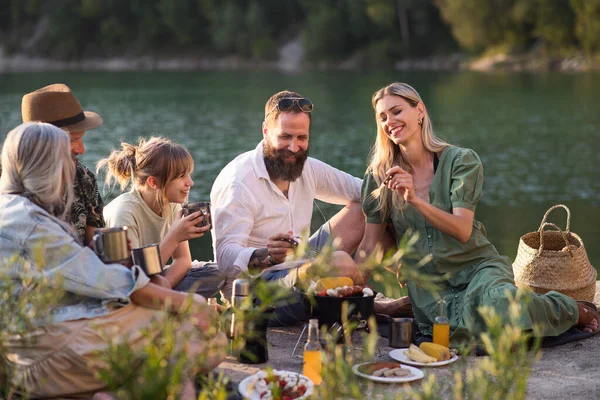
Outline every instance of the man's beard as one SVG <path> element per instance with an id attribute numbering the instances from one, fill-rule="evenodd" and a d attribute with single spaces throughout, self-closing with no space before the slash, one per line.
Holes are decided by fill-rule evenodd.
<path id="1" fill-rule="evenodd" d="M 276 179 L 293 182 L 294 181 L 301 176 L 304 164 L 308 156 L 308 148 L 305 150 L 299 150 L 295 153 L 287 149 L 277 150 L 266 141 L 263 143 L 264 163 L 271 179 Z M 291 163 L 284 161 L 290 157 L 296 157 L 295 162 Z"/>

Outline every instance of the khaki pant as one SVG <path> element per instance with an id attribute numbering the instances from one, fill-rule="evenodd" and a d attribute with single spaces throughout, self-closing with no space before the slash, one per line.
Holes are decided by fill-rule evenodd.
<path id="1" fill-rule="evenodd" d="M 137 351 L 147 344 L 149 338 L 141 333 L 143 329 L 151 326 L 154 321 L 166 319 L 166 313 L 134 305 L 128 305 L 102 317 L 69 321 L 43 327 L 30 334 L 29 338 L 33 341 L 26 341 L 16 338 L 8 343 L 7 348 L 8 360 L 15 372 L 13 382 L 21 386 L 30 397 L 90 397 L 92 393 L 102 390 L 107 386 L 97 378 L 96 372 L 101 359 L 100 354 L 107 350 L 109 344 L 103 335 L 110 335 L 114 339 L 127 338 L 131 349 Z M 187 349 L 194 345 L 189 342 L 185 344 Z"/>

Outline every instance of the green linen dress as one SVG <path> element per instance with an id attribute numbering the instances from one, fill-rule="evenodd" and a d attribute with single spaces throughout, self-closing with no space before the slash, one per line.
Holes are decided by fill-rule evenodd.
<path id="1" fill-rule="evenodd" d="M 474 219 L 472 234 L 464 244 L 433 227 L 416 209 L 409 205 L 402 211 L 392 209 L 388 218 L 383 218 L 377 209 L 377 200 L 371 200 L 370 194 L 377 186 L 371 174 L 367 174 L 363 182 L 362 195 L 363 209 L 367 217 L 367 223 L 379 224 L 391 221 L 400 240 L 409 229 L 420 234 L 415 250 L 421 258 L 431 253 L 433 259 L 420 270 L 425 274 L 441 276 L 448 273 L 448 278 L 442 282 L 440 295 L 446 300 L 451 332 L 451 343 L 455 346 L 472 336 L 476 337 L 485 330 L 485 325 L 477 310 L 481 306 L 491 306 L 501 315 L 506 316 L 509 309 L 509 300 L 506 294 L 507 289 L 514 297 L 517 289 L 514 283 L 511 262 L 508 257 L 500 255 L 487 238 L 483 224 Z M 464 208 L 474 211 L 482 193 L 483 179 L 483 169 L 480 159 L 474 151 L 449 145 L 442 153 L 429 191 L 430 203 L 436 207 L 449 213 L 455 208 Z M 546 295 L 534 294 L 520 322 L 522 329 L 529 330 L 536 324 L 542 326 L 544 336 L 556 336 L 568 330 L 578 319 L 578 307 L 574 300 L 557 292 L 550 292 Z M 417 286 L 414 282 L 408 281 L 407 285 L 418 329 L 423 335 L 432 335 L 432 325 L 437 313 L 437 298 L 430 292 Z"/>

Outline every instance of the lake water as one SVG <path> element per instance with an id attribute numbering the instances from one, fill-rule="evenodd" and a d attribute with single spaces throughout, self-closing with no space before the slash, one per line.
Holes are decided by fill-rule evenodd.
<path id="1" fill-rule="evenodd" d="M 365 169 L 367 153 L 374 139 L 375 125 L 370 99 L 374 91 L 392 81 L 404 81 L 414 86 L 424 99 L 438 133 L 451 143 L 472 148 L 480 155 L 485 167 L 484 193 L 475 216 L 485 224 L 489 237 L 500 252 L 514 259 L 520 235 L 537 229 L 546 210 L 554 204 L 565 203 L 572 211 L 571 230 L 582 237 L 593 265 L 600 269 L 600 174 L 598 151 L 600 147 L 600 74 L 576 74 L 541 73 L 533 74 L 456 72 L 342 71 L 316 71 L 292 75 L 266 71 L 200 71 L 196 72 L 59 72 L 0 75 L 0 131 L 5 133 L 21 122 L 20 103 L 23 94 L 51 83 L 63 82 L 72 87 L 85 109 L 100 112 L 105 125 L 85 135 L 87 153 L 80 158 L 90 169 L 123 140 L 134 144 L 139 136 L 163 135 L 187 146 L 196 162 L 191 200 L 207 200 L 214 179 L 223 166 L 240 153 L 254 148 L 262 136 L 261 127 L 264 105 L 270 94 L 283 89 L 297 90 L 315 103 L 310 141 L 310 155 L 362 178 Z M 199 259 L 212 259 L 211 238 L 205 237 L 192 242 L 193 255 Z M 563 228 L 566 223 L 564 211 L 556 211 L 550 219 Z M 336 207 L 319 204 L 326 218 L 335 213 Z M 312 226 L 320 225 L 325 218 L 316 209 Z M 108 202 L 118 193 L 104 190 Z"/>

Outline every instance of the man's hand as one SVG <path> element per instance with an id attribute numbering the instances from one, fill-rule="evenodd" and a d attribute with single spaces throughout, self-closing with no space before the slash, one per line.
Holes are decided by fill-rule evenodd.
<path id="1" fill-rule="evenodd" d="M 284 262 L 284 261 L 288 254 L 293 253 L 297 244 L 296 240 L 293 236 L 293 231 L 289 231 L 286 233 L 280 233 L 273 235 L 268 238 L 267 250 L 271 257 L 272 264 L 278 264 Z"/>
<path id="2" fill-rule="evenodd" d="M 249 260 L 248 264 L 248 268 L 256 270 L 257 269 L 261 270 L 267 268 L 272 265 L 271 258 L 267 248 L 262 248 L 254 251 Z"/>

